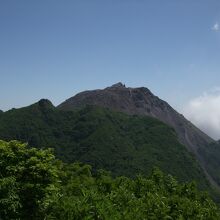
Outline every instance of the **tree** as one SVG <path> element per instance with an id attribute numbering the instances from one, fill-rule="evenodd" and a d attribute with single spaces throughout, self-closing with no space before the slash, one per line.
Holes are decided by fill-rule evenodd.
<path id="1" fill-rule="evenodd" d="M 47 199 L 51 194 L 58 193 L 59 178 L 58 177 L 58 170 L 56 164 L 57 162 L 51 150 L 50 149 L 44 150 L 38 150 L 34 148 L 28 149 L 26 144 L 22 144 L 17 141 L 12 141 L 8 142 L 0 141 L 0 212 L 0 219 L 40 219 L 49 205 L 50 201 Z"/>

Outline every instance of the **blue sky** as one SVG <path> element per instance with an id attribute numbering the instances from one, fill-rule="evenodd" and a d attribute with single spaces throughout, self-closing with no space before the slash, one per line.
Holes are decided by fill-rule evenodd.
<path id="1" fill-rule="evenodd" d="M 28 105 L 42 98 L 48 98 L 56 105 L 78 92 L 87 89 L 103 88 L 120 81 L 131 87 L 145 86 L 152 90 L 152 92 L 169 102 L 172 106 L 182 111 L 183 106 L 191 100 L 202 95 L 206 91 L 220 86 L 220 1 L 216 0 L 102 0 L 36 0 L 1 0 L 0 6 L 0 109 L 5 110 L 15 107 Z"/>

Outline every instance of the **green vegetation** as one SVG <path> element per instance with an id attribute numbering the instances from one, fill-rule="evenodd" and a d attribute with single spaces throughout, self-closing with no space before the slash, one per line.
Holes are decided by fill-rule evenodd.
<path id="1" fill-rule="evenodd" d="M 212 143 L 208 146 L 205 148 L 203 148 L 199 149 L 199 153 L 203 156 L 204 159 L 207 163 L 207 170 L 218 184 L 220 185 L 220 159 L 219 161 L 220 155 L 220 144 L 219 142 L 216 142 Z"/>
<path id="2" fill-rule="evenodd" d="M 25 108 L 11 110 L 2 114 L 0 118 L 0 138 L 4 140 L 11 140 L 16 139 L 24 142 L 28 142 L 29 146 L 44 147 L 54 148 L 56 156 L 66 162 L 73 162 L 78 161 L 92 165 L 94 171 L 101 169 L 105 169 L 111 171 L 114 176 L 124 175 L 129 177 L 133 177 L 140 173 L 146 175 L 150 174 L 151 170 L 155 166 L 159 167 L 162 171 L 169 173 L 174 176 L 180 181 L 190 181 L 195 180 L 201 189 L 208 189 L 208 184 L 203 172 L 194 157 L 188 152 L 184 146 L 179 143 L 176 134 L 172 128 L 161 122 L 150 117 L 131 116 L 121 113 L 114 112 L 102 108 L 89 106 L 75 111 L 71 111 L 67 112 L 58 110 L 48 100 L 41 100 L 40 102 Z"/>
<path id="3" fill-rule="evenodd" d="M 19 219 L 27 220 L 31 219 L 35 220 L 40 219 L 50 220 L 54 219 L 63 220 L 86 220 L 91 219 L 110 220 L 114 220 L 165 219 L 177 219 L 181 220 L 188 219 L 198 219 L 203 220 L 220 219 L 220 213 L 218 208 L 206 193 L 199 192 L 196 188 L 195 183 L 180 184 L 170 175 L 165 175 L 159 169 L 154 169 L 147 178 L 139 175 L 132 179 L 123 176 L 114 178 L 107 171 L 99 170 L 94 174 L 89 165 L 83 165 L 79 163 L 65 164 L 60 161 L 56 160 L 51 150 L 30 149 L 24 144 L 14 141 L 8 142 L 0 141 L 0 219 L 8 220 Z"/>
<path id="4" fill-rule="evenodd" d="M 46 197 L 57 192 L 57 187 L 59 180 L 55 157 L 50 150 L 38 150 L 34 148 L 30 149 L 27 149 L 26 145 L 15 141 L 8 142 L 0 141 L 0 219 L 43 219 L 45 209 L 47 204 Z"/>

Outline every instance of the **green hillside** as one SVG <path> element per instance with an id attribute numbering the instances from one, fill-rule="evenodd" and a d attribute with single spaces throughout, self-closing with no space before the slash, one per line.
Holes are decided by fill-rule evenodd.
<path id="1" fill-rule="evenodd" d="M 25 108 L 11 110 L 2 114 L 0 118 L 0 139 L 7 140 L 16 139 L 27 143 L 31 146 L 50 148 L 54 148 L 57 157 L 66 162 L 71 162 L 80 161 L 92 165 L 95 170 L 102 168 L 110 170 L 114 176 L 123 175 L 132 177 L 139 173 L 148 174 L 154 166 L 158 166 L 161 170 L 176 176 L 179 181 L 187 181 L 196 180 L 201 188 L 207 188 L 208 184 L 203 172 L 194 158 L 186 149 L 185 147 L 178 142 L 177 137 L 173 129 L 165 124 L 157 120 L 150 117 L 131 116 L 121 113 L 113 112 L 107 109 L 96 107 L 88 106 L 82 109 L 67 112 L 58 110 L 48 100 L 41 100 L 40 102 Z"/>
<path id="2" fill-rule="evenodd" d="M 199 149 L 199 153 L 201 154 L 208 165 L 207 166 L 207 170 L 217 183 L 220 185 L 220 150 L 220 144 L 219 142 L 215 142 L 213 143 L 212 143 L 205 148 L 203 148 Z"/>

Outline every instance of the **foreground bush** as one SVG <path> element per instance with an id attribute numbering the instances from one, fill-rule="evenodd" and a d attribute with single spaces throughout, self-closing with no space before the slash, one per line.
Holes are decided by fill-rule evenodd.
<path id="1" fill-rule="evenodd" d="M 58 219 L 62 220 L 101 219 L 105 220 L 148 219 L 220 219 L 219 210 L 215 204 L 208 195 L 197 191 L 195 183 L 179 184 L 172 176 L 163 174 L 160 170 L 154 169 L 149 177 L 138 176 L 134 179 L 123 177 L 112 178 L 108 172 L 104 171 L 99 171 L 94 174 L 92 174 L 90 165 L 83 165 L 79 163 L 69 164 L 65 164 L 56 160 L 53 154 L 50 150 L 44 150 L 28 149 L 25 145 L 15 141 L 9 142 L 0 141 L 0 219 Z"/>
<path id="2" fill-rule="evenodd" d="M 46 209 L 45 198 L 48 196 L 58 192 L 58 171 L 55 158 L 51 150 L 38 150 L 34 148 L 28 149 L 25 144 L 22 144 L 16 141 L 6 142 L 0 140 L 0 219 L 43 219 L 44 213 Z"/>

